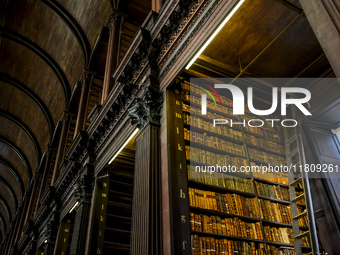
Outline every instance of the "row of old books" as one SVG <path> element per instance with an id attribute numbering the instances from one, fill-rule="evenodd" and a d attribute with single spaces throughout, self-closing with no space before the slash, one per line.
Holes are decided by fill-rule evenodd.
<path id="1" fill-rule="evenodd" d="M 212 120 L 215 119 L 225 119 L 226 117 L 226 116 L 221 113 L 210 111 L 212 110 L 207 109 L 207 111 L 206 115 L 202 115 L 201 113 L 201 109 L 197 107 L 184 103 L 182 103 L 182 106 L 183 112 L 188 114 L 195 115 L 199 117 L 211 120 L 211 125 L 213 124 Z M 233 129 L 242 130 L 242 125 L 233 125 Z M 234 121 L 239 120 L 239 117 L 237 116 L 233 116 L 233 118 L 232 118 Z M 229 116 L 227 117 L 229 118 L 231 117 Z"/>
<path id="2" fill-rule="evenodd" d="M 186 128 L 184 130 L 184 139 L 193 142 L 206 146 L 217 149 L 225 151 L 226 153 L 230 153 L 234 154 L 245 157 L 245 150 L 244 146 L 227 141 L 215 136 L 211 136 L 206 133 L 207 132 L 201 133 L 191 131 Z"/>
<path id="3" fill-rule="evenodd" d="M 216 103 L 209 100 L 207 100 L 207 108 L 220 113 L 221 114 L 230 115 L 228 116 L 233 116 L 233 109 L 228 107 L 226 107 Z M 202 103 L 202 98 L 195 95 L 190 95 L 189 92 L 185 91 L 182 91 L 181 97 L 182 95 L 182 100 L 199 105 L 203 104 Z"/>
<path id="4" fill-rule="evenodd" d="M 261 212 L 262 218 L 271 221 L 273 221 L 287 224 L 291 224 L 291 213 L 290 206 L 289 206 L 282 204 L 272 202 L 268 200 L 260 199 L 259 198 Z"/>
<path id="5" fill-rule="evenodd" d="M 288 175 L 287 173 L 274 171 L 273 169 L 268 169 L 268 167 L 261 166 L 253 162 L 250 162 L 250 166 L 252 170 L 251 172 L 254 177 L 270 181 L 282 184 L 288 185 Z"/>
<path id="6" fill-rule="evenodd" d="M 257 245 L 253 242 L 248 242 L 234 241 L 226 239 L 219 239 L 211 237 L 207 237 L 196 235 L 192 236 L 193 251 L 192 255 L 233 255 L 237 254 L 242 255 L 266 255 L 266 254 L 263 242 Z"/>
<path id="7" fill-rule="evenodd" d="M 227 173 L 215 172 L 207 172 L 205 168 L 199 166 L 187 165 L 188 171 L 188 180 L 199 182 L 205 184 L 237 191 L 245 192 L 250 193 L 255 193 L 254 187 L 254 182 L 250 179 L 241 178 L 226 174 Z"/>
<path id="8" fill-rule="evenodd" d="M 281 187 L 281 186 L 265 184 L 260 182 L 258 182 L 256 180 L 255 184 L 257 192 L 258 195 L 262 195 L 263 196 L 281 200 L 289 201 L 290 197 L 289 196 L 289 192 L 288 188 Z"/>
<path id="9" fill-rule="evenodd" d="M 242 132 L 239 131 L 231 128 L 225 125 L 217 125 L 214 127 L 211 121 L 206 121 L 196 116 L 191 116 L 188 114 L 184 112 L 183 114 L 183 118 L 184 124 L 189 125 L 192 127 L 196 127 L 213 133 L 219 134 L 237 141 L 241 141 L 243 142 L 244 140 Z"/>
<path id="10" fill-rule="evenodd" d="M 192 231 L 223 235 L 228 236 L 233 236 L 243 238 L 263 240 L 263 236 L 261 228 L 261 223 L 259 222 L 251 223 L 243 221 L 238 218 L 222 218 L 218 216 L 209 216 L 201 214 L 196 214 L 190 211 L 190 217 L 191 229 Z"/>
<path id="11" fill-rule="evenodd" d="M 275 242 L 290 244 L 294 244 L 294 239 L 293 232 L 292 228 L 285 228 L 283 227 L 279 228 L 267 226 L 264 226 L 264 233 L 266 241 L 270 241 Z"/>
<path id="12" fill-rule="evenodd" d="M 248 165 L 248 159 L 222 154 L 220 154 L 198 148 L 191 146 L 185 146 L 186 154 L 186 159 L 189 160 L 205 165 L 214 166 L 218 165 L 222 167 L 228 167 L 229 165 L 234 167 L 237 171 L 238 173 L 242 165 L 244 167 Z"/>
<path id="13" fill-rule="evenodd" d="M 251 124 L 246 126 L 261 127 L 261 129 L 276 134 L 282 133 L 282 128 L 279 117 L 274 118 L 256 115 L 252 115 L 246 114 L 245 116 L 244 114 L 244 119 Z"/>
<path id="14" fill-rule="evenodd" d="M 272 140 L 276 142 L 281 142 L 282 140 L 279 134 L 278 133 L 265 130 L 262 128 L 258 127 L 254 127 L 247 125 L 245 127 L 245 131 L 249 132 L 250 133 L 258 135 L 268 139 Z"/>
<path id="15" fill-rule="evenodd" d="M 189 188 L 189 196 L 190 206 L 210 210 L 226 213 L 256 218 L 260 217 L 258 203 L 256 197 L 252 198 L 248 198 L 235 194 L 221 194 L 216 192 L 201 190 L 199 189 Z"/>
<path id="16" fill-rule="evenodd" d="M 297 202 L 298 205 L 305 205 L 305 199 L 303 198 L 298 201 Z M 296 192 L 296 197 L 297 197 L 303 194 L 303 192 L 301 191 L 296 191 L 295 194 Z"/>
<path id="17" fill-rule="evenodd" d="M 286 162 L 285 157 L 274 154 L 266 152 L 256 149 L 252 148 L 248 148 L 249 157 L 254 160 L 257 160 L 262 161 L 275 166 L 286 166 Z"/>
<path id="18" fill-rule="evenodd" d="M 189 82 L 189 81 L 184 80 L 181 82 L 181 86 L 183 90 L 189 91 L 194 94 L 201 95 L 201 94 L 205 94 L 207 93 L 200 88 L 211 90 L 209 88 L 209 87 L 203 84 L 201 85 L 194 84 Z M 223 104 L 223 105 L 227 106 L 232 107 L 233 103 L 234 102 L 230 99 L 224 96 L 220 95 L 221 100 Z M 209 86 L 214 87 L 213 83 Z"/>
<path id="19" fill-rule="evenodd" d="M 299 221 L 299 226 L 306 227 L 308 227 L 307 215 L 304 216 L 300 218 L 299 217 L 298 223 Z M 297 211 L 299 215 L 300 214 L 306 211 L 306 208 L 304 211 L 301 207 L 297 207 Z"/>
<path id="20" fill-rule="evenodd" d="M 284 146 L 278 143 L 262 138 L 256 137 L 256 136 L 245 133 L 245 139 L 247 144 L 249 144 L 264 148 L 265 149 L 282 154 L 285 154 L 285 150 Z"/>
<path id="21" fill-rule="evenodd" d="M 288 249 L 290 248 L 281 248 L 276 246 L 268 245 L 267 246 L 268 255 L 294 255 L 296 254 L 294 250 L 292 248 Z"/>

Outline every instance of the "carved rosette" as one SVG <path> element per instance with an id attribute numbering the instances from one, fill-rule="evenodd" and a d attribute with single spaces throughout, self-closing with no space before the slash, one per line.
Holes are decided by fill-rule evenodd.
<path id="1" fill-rule="evenodd" d="M 136 99 L 136 103 L 128 110 L 130 119 L 132 125 L 137 125 L 138 128 L 141 129 L 150 123 L 160 124 L 160 119 L 161 115 L 160 112 L 162 107 L 163 99 L 163 95 L 155 89 L 149 86 L 145 88 L 145 91 L 142 97 Z"/>
<path id="2" fill-rule="evenodd" d="M 77 198 L 78 202 L 83 203 L 90 203 L 91 201 L 92 193 L 94 185 L 94 177 L 91 175 L 82 175 L 77 182 L 74 189 L 74 193 Z"/>

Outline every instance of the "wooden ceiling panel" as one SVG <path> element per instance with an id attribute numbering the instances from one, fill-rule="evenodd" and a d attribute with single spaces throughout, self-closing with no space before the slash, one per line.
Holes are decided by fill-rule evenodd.
<path id="1" fill-rule="evenodd" d="M 28 187 L 29 183 L 29 177 L 27 173 L 27 171 L 23 163 L 18 155 L 6 144 L 1 141 L 0 142 L 0 152 L 1 158 L 5 159 L 17 172 L 18 174 L 21 178 L 25 189 Z"/>
<path id="2" fill-rule="evenodd" d="M 297 16 L 297 13 L 285 7 L 276 1 L 270 0 L 254 0 L 252 1 L 247 1 L 241 6 L 233 17 L 229 21 L 205 50 L 202 54 L 206 55 L 215 60 L 226 64 L 236 69 L 239 69 L 239 56 L 243 67 L 247 66 L 288 24 Z"/>
<path id="3" fill-rule="evenodd" d="M 67 77 L 68 83 L 71 89 L 73 88 L 78 77 L 73 72 L 79 74 L 84 65 L 84 56 L 77 40 L 66 24 L 41 1 L 10 1 L 6 17 L 5 24 L 6 28 L 19 34 L 25 37 L 40 47 L 50 55 L 60 67 Z M 35 75 L 39 74 L 42 69 L 35 69 Z M 32 63 L 27 59 L 28 63 Z"/>
<path id="4" fill-rule="evenodd" d="M 35 135 L 41 147 L 44 148 L 48 143 L 50 138 L 49 133 L 47 126 L 47 122 L 42 112 L 38 106 L 24 93 L 16 88 L 6 83 L 0 82 L 0 91 L 2 92 L 0 95 L 0 109 L 6 111 L 15 116 L 27 125 L 27 126 Z M 28 143 L 27 142 L 28 150 L 30 150 L 32 142 Z M 4 126 L 2 127 L 5 129 L 8 127 Z M 19 102 L 23 102 L 23 104 L 17 103 Z M 23 136 L 22 138 L 24 139 L 27 137 Z M 21 144 L 25 147 L 25 143 Z M 34 155 L 35 159 L 37 157 Z"/>
<path id="5" fill-rule="evenodd" d="M 6 138 L 15 144 L 21 149 L 28 159 L 31 165 L 34 170 L 38 168 L 40 157 L 38 160 L 37 153 L 32 142 L 22 129 L 21 129 L 11 121 L 2 117 L 0 117 L 0 124 L 1 122 L 0 131 L 0 136 L 2 136 Z"/>
<path id="6" fill-rule="evenodd" d="M 92 49 L 100 32 L 104 24 L 107 20 L 111 11 L 110 1 L 94 0 L 76 0 L 72 1 L 64 0 L 57 1 L 66 9 L 79 24 L 84 31 L 88 39 L 88 41 Z M 97 8 L 92 8 L 95 6 Z"/>
<path id="7" fill-rule="evenodd" d="M 17 181 L 14 175 L 10 173 L 10 171 L 5 165 L 0 162 L 0 178 L 4 179 L 7 183 L 9 183 L 12 188 L 13 189 L 15 194 L 18 199 L 18 203 L 20 204 L 22 200 L 22 196 L 24 195 L 21 191 L 20 183 Z"/>
<path id="8" fill-rule="evenodd" d="M 0 72 L 4 73 L 14 78 L 29 87 L 45 104 L 51 113 L 55 125 L 56 124 L 65 108 L 65 99 L 63 89 L 54 72 L 46 63 L 33 53 L 26 48 L 16 43 L 6 39 L 3 39 L 0 54 L 0 62 L 7 64 L 5 65 L 1 65 Z M 16 101 L 15 103 L 21 102 L 21 106 L 25 106 L 25 101 Z M 39 70 L 44 70 L 42 75 Z"/>
<path id="9" fill-rule="evenodd" d="M 255 76 L 270 77 L 294 77 L 300 73 L 305 67 L 309 65 L 324 53 L 323 52 L 314 33 L 310 27 L 306 18 L 302 16 L 281 35 L 259 58 L 259 59 L 248 68 L 248 72 Z"/>

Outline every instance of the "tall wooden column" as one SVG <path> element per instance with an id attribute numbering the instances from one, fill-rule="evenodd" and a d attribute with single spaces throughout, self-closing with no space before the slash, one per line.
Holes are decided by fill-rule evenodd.
<path id="1" fill-rule="evenodd" d="M 76 210 L 76 214 L 75 219 L 70 255 L 84 255 L 85 253 L 86 247 L 87 229 L 88 231 L 91 202 L 92 195 L 94 183 L 94 179 L 93 174 L 94 168 L 92 163 L 87 163 L 86 166 L 85 173 L 81 175 L 79 179 L 75 190 L 75 194 L 77 197 L 80 204 Z"/>
<path id="2" fill-rule="evenodd" d="M 90 89 L 92 82 L 94 73 L 92 72 L 84 69 L 80 77 L 79 82 L 82 85 L 80 102 L 78 107 L 78 111 L 76 125 L 74 135 L 75 138 L 80 130 L 81 131 L 85 130 L 86 125 L 87 113 L 89 99 L 90 93 Z"/>
<path id="3" fill-rule="evenodd" d="M 136 138 L 136 149 L 134 183 L 132 218 L 131 242 L 130 255 L 162 255 L 162 244 L 161 239 L 162 235 L 161 214 L 160 164 L 160 144 L 159 140 L 160 120 L 160 110 L 162 106 L 162 95 L 154 88 L 148 86 L 145 90 L 144 95 L 136 100 L 136 104 L 128 111 L 133 123 L 137 125 L 140 129 L 138 136 Z"/>
<path id="4" fill-rule="evenodd" d="M 337 77 L 340 77 L 340 4 L 338 0 L 299 0 L 301 5 L 312 28 L 332 67 Z"/>
<path id="5" fill-rule="evenodd" d="M 106 60 L 106 64 L 105 68 L 103 88 L 102 93 L 101 104 L 103 104 L 110 92 L 114 84 L 114 79 L 112 78 L 112 74 L 118 65 L 120 48 L 121 37 L 121 33 L 124 15 L 118 11 L 114 11 L 110 16 L 109 20 L 106 25 L 109 29 L 109 39 Z"/>
<path id="6" fill-rule="evenodd" d="M 61 120 L 62 122 L 62 128 L 60 136 L 59 143 L 57 151 L 56 158 L 54 166 L 53 175 L 51 185 L 52 187 L 58 178 L 60 173 L 60 165 L 64 159 L 65 150 L 66 146 L 69 128 L 71 119 L 71 115 L 68 113 L 64 112 L 64 113 Z"/>

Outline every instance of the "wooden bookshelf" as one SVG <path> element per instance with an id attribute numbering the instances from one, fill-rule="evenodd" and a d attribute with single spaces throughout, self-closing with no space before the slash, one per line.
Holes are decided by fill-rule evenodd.
<path id="1" fill-rule="evenodd" d="M 223 182 L 209 179 L 218 179 L 214 176 L 207 177 L 203 174 L 192 176 L 189 171 L 194 171 L 189 167 L 209 165 L 211 160 L 221 160 L 224 156 L 225 163 L 231 161 L 254 166 L 280 166 L 272 163 L 275 162 L 283 164 L 285 160 L 284 145 L 282 141 L 283 134 L 281 128 L 273 129 L 265 127 L 260 131 L 255 128 L 246 128 L 241 125 L 237 125 L 233 127 L 227 126 L 215 131 L 207 125 L 213 120 L 209 117 L 222 117 L 239 121 L 239 117 L 224 113 L 218 105 L 213 109 L 208 109 L 208 115 L 200 116 L 200 93 L 195 93 L 195 103 L 190 103 L 188 82 L 182 87 L 184 80 L 178 80 L 169 95 L 169 106 L 168 111 L 175 111 L 176 116 L 181 115 L 175 122 L 171 121 L 169 128 L 175 138 L 172 142 L 173 152 L 171 165 L 176 166 L 183 170 L 178 174 L 175 170 L 171 179 L 176 179 L 172 186 L 172 190 L 178 190 L 180 196 L 172 196 L 175 209 L 179 211 L 173 218 L 182 217 L 182 222 L 174 223 L 174 235 L 180 235 L 175 239 L 176 245 L 176 254 L 199 254 L 197 241 L 204 242 L 204 236 L 209 242 L 214 239 L 217 245 L 222 239 L 225 243 L 230 240 L 236 242 L 233 247 L 242 245 L 259 254 L 274 254 L 269 250 L 271 246 L 280 249 L 285 247 L 292 249 L 294 245 L 289 243 L 266 241 L 264 229 L 286 229 L 289 233 L 292 228 L 291 219 L 287 222 L 289 216 L 284 213 L 289 209 L 290 202 L 277 197 L 288 197 L 288 174 L 280 172 L 271 172 L 261 178 L 261 174 L 237 172 L 229 172 L 225 173 L 231 180 Z M 199 231 L 192 229 L 189 218 L 192 213 L 206 217 L 218 217 L 222 219 L 237 219 L 246 223 L 259 224 L 263 240 Z M 219 203 L 223 201 L 233 201 L 234 205 L 226 205 L 235 208 L 235 214 L 233 210 L 223 211 L 221 205 L 207 206 L 201 207 L 197 204 L 192 204 L 193 189 L 199 191 L 203 194 L 199 201 L 208 203 Z M 279 217 L 282 222 L 265 219 L 261 208 L 267 204 L 261 204 L 260 200 L 275 204 L 280 212 L 276 213 L 275 220 Z M 232 188 L 226 186 L 233 178 L 246 179 L 252 183 L 253 192 L 243 191 L 239 187 L 250 187 L 248 181 Z M 233 153 L 219 148 L 223 140 L 230 146 L 242 146 L 243 150 L 242 154 Z M 204 154 L 194 158 L 200 159 L 187 158 L 190 153 L 185 150 L 189 148 L 199 150 Z M 212 147 L 205 144 L 205 140 L 199 136 L 191 137 L 197 133 L 216 142 Z M 256 185 L 258 185 L 263 189 L 270 189 L 270 197 L 259 194 Z M 269 162 L 254 157 L 257 153 L 261 153 L 272 162 Z M 244 210 L 250 210 L 249 214 L 243 212 L 242 205 L 247 205 L 251 206 Z M 307 227 L 301 225 L 301 230 L 305 231 Z M 245 215 L 258 215 L 258 217 L 250 217 Z M 193 139 L 203 139 L 199 143 Z M 227 105 L 229 113 L 232 108 Z M 238 185 L 238 181 L 234 181 L 234 185 Z M 217 196 L 207 200 L 209 196 Z M 251 118 L 249 112 L 246 117 Z M 240 227 L 239 231 L 246 231 Z M 189 235 L 191 241 L 187 242 Z M 258 212 L 252 212 L 255 208 Z M 224 195 L 226 200 L 221 199 Z M 250 255 L 255 254 L 250 251 Z M 255 149 L 252 153 L 248 153 Z M 277 216 L 281 214 L 285 216 Z"/>

